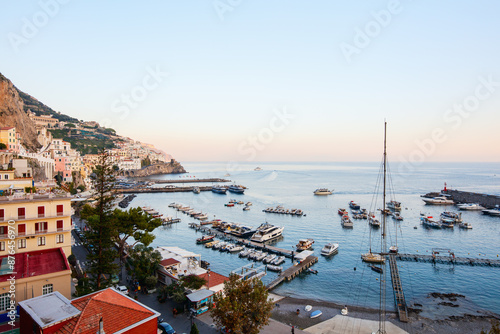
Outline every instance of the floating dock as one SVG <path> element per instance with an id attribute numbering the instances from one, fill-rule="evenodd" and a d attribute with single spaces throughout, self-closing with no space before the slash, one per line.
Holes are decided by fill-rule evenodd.
<path id="1" fill-rule="evenodd" d="M 436 263 L 459 265 L 482 266 L 500 267 L 500 260 L 496 259 L 489 259 L 471 258 L 461 257 L 447 256 L 435 255 L 413 254 L 398 254 L 394 256 L 398 259 L 396 260 L 405 261 L 434 263 Z"/>
<path id="2" fill-rule="evenodd" d="M 266 286 L 269 291 L 274 288 L 282 282 L 285 281 L 290 281 L 302 272 L 310 267 L 319 260 L 317 257 L 311 255 L 304 259 L 305 260 L 296 265 L 294 265 L 282 272 L 277 278 L 272 281 Z"/>
<path id="3" fill-rule="evenodd" d="M 394 255 L 389 254 L 388 259 L 389 259 L 389 263 L 391 275 L 391 280 L 393 289 L 396 308 L 398 312 L 399 318 L 401 322 L 408 322 L 408 318 L 407 307 L 399 273 L 397 266 L 397 261 Z"/>

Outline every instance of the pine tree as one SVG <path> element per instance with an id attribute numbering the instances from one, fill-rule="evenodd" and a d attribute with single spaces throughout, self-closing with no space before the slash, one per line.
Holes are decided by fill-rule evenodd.
<path id="1" fill-rule="evenodd" d="M 199 334 L 199 331 L 195 323 L 193 323 L 191 327 L 190 334 Z"/>
<path id="2" fill-rule="evenodd" d="M 115 179 L 113 173 L 112 166 L 109 160 L 109 154 L 103 149 L 100 154 L 98 162 L 92 175 L 92 180 L 94 188 L 93 198 L 96 200 L 94 206 L 86 205 L 82 211 L 82 218 L 86 220 L 88 229 L 85 233 L 86 239 L 91 250 L 86 259 L 90 261 L 90 266 L 88 271 L 90 275 L 90 281 L 95 291 L 110 286 L 110 276 L 117 272 L 118 265 L 114 262 L 118 255 L 114 248 L 113 239 L 116 230 L 113 225 L 112 213 L 111 209 L 116 196 L 114 192 L 114 185 Z"/>

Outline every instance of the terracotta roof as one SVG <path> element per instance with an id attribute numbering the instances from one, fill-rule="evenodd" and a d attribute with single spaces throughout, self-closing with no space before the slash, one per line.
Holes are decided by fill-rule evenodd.
<path id="1" fill-rule="evenodd" d="M 215 272 L 211 271 L 210 273 L 210 277 L 208 279 L 208 273 L 203 273 L 205 274 L 198 275 L 198 277 L 203 278 L 207 281 L 209 285 L 206 284 L 207 288 L 209 288 L 222 284 L 227 281 L 229 281 L 229 278 Z"/>
<path id="2" fill-rule="evenodd" d="M 52 249 L 15 254 L 15 265 L 14 270 L 8 270 L 9 272 L 14 271 L 16 279 L 19 279 L 43 275 L 61 271 L 70 270 L 70 266 L 61 247 Z M 12 275 L 10 274 L 0 275 L 0 282 L 6 282 Z M 0 257 L 0 262 L 4 262 L 4 259 L 8 259 L 8 255 Z"/>
<path id="3" fill-rule="evenodd" d="M 81 315 L 70 321 L 56 333 L 64 334 L 68 333 L 77 334 L 95 334 L 98 330 L 100 318 L 103 318 L 104 333 L 114 333 L 143 321 L 154 318 L 159 316 L 159 314 L 137 302 L 123 295 L 112 288 L 108 288 L 71 301 L 72 305 L 81 311 Z"/>
<path id="4" fill-rule="evenodd" d="M 169 266 L 174 264 L 181 263 L 181 262 L 173 258 L 167 258 L 169 259 L 165 259 L 160 262 L 161 265 L 164 266 Z"/>
<path id="5" fill-rule="evenodd" d="M 0 130 L 9 130 L 15 128 L 13 127 L 1 127 Z"/>

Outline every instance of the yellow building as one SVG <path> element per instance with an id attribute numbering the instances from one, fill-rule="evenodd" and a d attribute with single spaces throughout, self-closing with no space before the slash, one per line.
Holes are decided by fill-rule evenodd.
<path id="1" fill-rule="evenodd" d="M 72 227 L 71 218 L 71 196 L 58 196 L 51 193 L 45 195 L 35 194 L 15 194 L 11 196 L 0 196 L 0 256 L 8 255 L 10 242 L 8 241 L 15 241 L 14 249 L 16 253 L 22 253 L 34 251 L 61 248 L 67 258 L 71 253 L 71 231 Z"/>
<path id="2" fill-rule="evenodd" d="M 7 312 L 12 300 L 17 305 L 20 301 L 48 294 L 57 291 L 67 298 L 71 300 L 71 270 L 65 255 L 61 247 L 52 249 L 36 251 L 25 253 L 17 253 L 13 255 L 0 257 L 1 264 L 0 273 L 0 313 Z M 10 297 L 14 294 L 14 298 Z"/>
<path id="3" fill-rule="evenodd" d="M 5 144 L 8 150 L 19 152 L 19 143 L 15 128 L 13 127 L 1 127 L 0 130 L 0 142 Z"/>
<path id="4" fill-rule="evenodd" d="M 5 170 L 0 168 L 0 193 L 4 191 L 9 190 L 15 191 L 16 190 L 20 190 L 24 191 L 26 187 L 33 187 L 33 178 L 31 177 L 15 178 L 15 169 L 7 169 Z"/>

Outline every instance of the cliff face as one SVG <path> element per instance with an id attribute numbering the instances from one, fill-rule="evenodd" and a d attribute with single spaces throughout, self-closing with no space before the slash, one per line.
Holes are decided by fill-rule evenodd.
<path id="1" fill-rule="evenodd" d="M 161 174 L 169 174 L 186 173 L 185 169 L 181 164 L 176 161 L 168 163 L 160 163 L 151 165 L 143 168 L 139 170 L 121 171 L 120 175 L 132 177 L 140 177 Z"/>
<path id="2" fill-rule="evenodd" d="M 19 95 L 18 91 L 11 81 L 5 77 L 0 72 L 0 127 L 15 127 L 17 132 L 21 134 L 22 140 L 22 144 L 30 150 L 35 150 L 41 146 L 38 141 L 35 126 L 24 110 L 24 104 Z"/>

